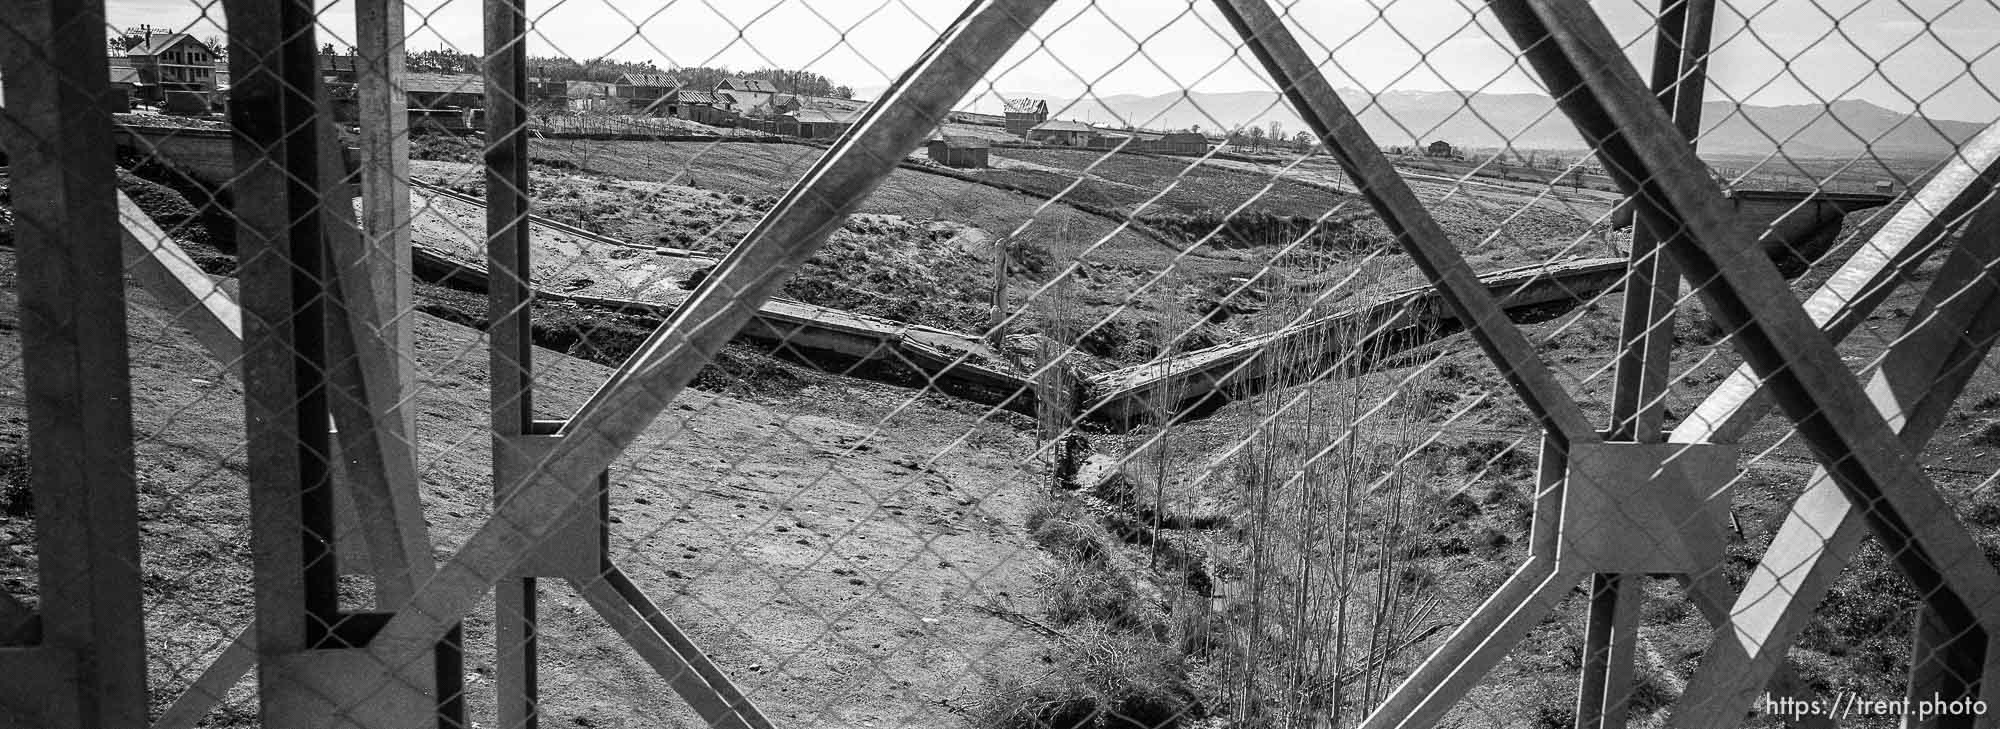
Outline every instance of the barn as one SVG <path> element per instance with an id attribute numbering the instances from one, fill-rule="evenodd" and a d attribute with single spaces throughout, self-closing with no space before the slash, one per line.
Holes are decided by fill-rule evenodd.
<path id="1" fill-rule="evenodd" d="M 1451 158 L 1457 156 L 1453 147 L 1445 141 L 1434 141 L 1427 145 L 1424 153 L 1426 157 Z"/>
<path id="2" fill-rule="evenodd" d="M 976 137 L 956 135 L 943 135 L 931 139 L 928 143 L 928 157 L 934 162 L 949 167 L 974 169 L 988 167 L 990 144 L 987 140 Z"/>
<path id="3" fill-rule="evenodd" d="M 1018 98 L 1004 102 L 1005 125 L 1009 133 L 1026 139 L 1032 129 L 1048 120 L 1047 101 L 1039 99 Z"/>

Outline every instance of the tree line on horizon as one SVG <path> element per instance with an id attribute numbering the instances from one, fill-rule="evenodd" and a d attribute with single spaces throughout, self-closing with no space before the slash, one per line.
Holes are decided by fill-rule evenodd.
<path id="1" fill-rule="evenodd" d="M 663 73 L 673 77 L 679 85 L 708 90 L 727 78 L 763 79 L 770 82 L 782 93 L 849 99 L 853 98 L 853 90 L 817 73 L 804 70 L 769 68 L 738 72 L 728 68 L 700 66 L 663 69 L 651 61 L 625 61 L 601 57 L 585 60 L 563 57 L 531 56 L 526 60 L 530 76 L 551 81 L 585 81 L 610 83 L 627 73 Z M 407 65 L 411 70 L 445 73 L 479 73 L 479 56 L 451 50 L 433 50 L 407 53 Z"/>
<path id="2" fill-rule="evenodd" d="M 582 61 L 568 57 L 530 56 L 527 61 L 530 74 L 535 77 L 555 81 L 586 81 L 612 83 L 626 73 L 667 73 L 680 85 L 709 90 L 728 77 L 768 80 L 782 93 L 845 99 L 853 99 L 852 87 L 837 83 L 823 75 L 806 70 L 767 68 L 738 72 L 725 67 L 694 66 L 664 70 L 651 61 L 626 61 L 602 57 Z M 407 70 L 422 72 L 475 74 L 480 72 L 480 57 L 449 48 L 406 53 Z M 168 31 L 145 25 L 108 33 L 107 46 L 112 52 L 121 54 L 143 43 L 149 34 Z M 212 34 L 200 39 L 219 59 L 226 58 L 227 46 L 224 38 Z M 333 43 L 325 43 L 320 48 L 321 55 L 336 55 Z M 352 56 L 356 50 L 350 46 L 344 53 Z"/>

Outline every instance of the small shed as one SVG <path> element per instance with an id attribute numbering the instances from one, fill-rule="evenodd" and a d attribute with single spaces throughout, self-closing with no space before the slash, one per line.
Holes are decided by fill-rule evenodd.
<path id="1" fill-rule="evenodd" d="M 1441 140 L 1431 142 L 1431 143 L 1425 147 L 1425 157 L 1448 158 L 1457 157 L 1454 148 L 1448 143 Z"/>
<path id="2" fill-rule="evenodd" d="M 112 65 L 109 69 L 109 82 L 105 92 L 103 103 L 106 110 L 112 113 L 123 113 L 131 111 L 135 92 L 140 83 L 140 77 L 136 69 L 128 65 Z"/>
<path id="3" fill-rule="evenodd" d="M 982 138 L 957 135 L 943 135 L 932 138 L 928 143 L 928 157 L 934 162 L 949 167 L 975 169 L 989 167 L 990 142 Z"/>

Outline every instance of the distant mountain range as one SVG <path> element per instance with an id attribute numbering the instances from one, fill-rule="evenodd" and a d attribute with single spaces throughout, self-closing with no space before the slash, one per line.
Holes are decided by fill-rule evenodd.
<path id="1" fill-rule="evenodd" d="M 1704 106 L 1701 150 L 1711 154 L 1767 154 L 1780 146 L 1794 156 L 1851 156 L 1866 148 L 1883 157 L 1941 157 L 1984 127 L 1972 122 L 1933 120 L 1897 112 L 1864 101 L 1843 100 L 1824 105 L 1755 106 L 1712 101 Z M 1342 90 L 1343 99 L 1360 113 L 1363 124 L 1382 146 L 1411 146 L 1441 139 L 1459 147 L 1498 148 L 1510 142 L 1517 149 L 1577 150 L 1585 147 L 1567 119 L 1545 95 L 1396 91 L 1370 97 L 1358 91 Z M 1182 129 L 1197 126 L 1206 131 L 1279 121 L 1289 134 L 1305 128 L 1275 92 L 1251 91 L 1219 93 L 1189 92 L 1150 96 L 1124 94 L 1077 102 L 1032 94 L 1022 96 L 1049 100 L 1053 118 L 1085 120 L 1102 125 L 1130 124 L 1152 129 Z"/>

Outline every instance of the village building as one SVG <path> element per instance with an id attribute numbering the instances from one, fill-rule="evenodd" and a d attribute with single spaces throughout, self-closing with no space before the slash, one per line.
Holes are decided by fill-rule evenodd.
<path id="1" fill-rule="evenodd" d="M 574 112 L 595 113 L 610 113 L 624 109 L 624 101 L 616 98 L 614 85 L 608 82 L 574 80 L 564 82 L 564 98 L 567 109 Z"/>
<path id="2" fill-rule="evenodd" d="M 928 157 L 936 163 L 950 167 L 974 169 L 989 167 L 990 142 L 984 138 L 955 135 L 941 135 L 930 140 L 927 145 Z"/>
<path id="3" fill-rule="evenodd" d="M 411 129 L 465 130 L 482 127 L 485 102 L 483 79 L 476 75 L 409 72 L 403 79 Z"/>
<path id="4" fill-rule="evenodd" d="M 1130 152 L 1150 152 L 1153 142 L 1162 136 L 1157 133 L 1131 129 L 1119 130 L 1099 130 L 1092 128 L 1098 133 L 1086 140 L 1086 146 L 1097 149 L 1119 149 Z"/>
<path id="5" fill-rule="evenodd" d="M 1445 141 L 1434 141 L 1425 147 L 1424 154 L 1427 157 L 1440 158 L 1452 158 L 1457 156 L 1453 147 Z"/>
<path id="6" fill-rule="evenodd" d="M 679 86 L 669 73 L 626 73 L 620 75 L 614 83 L 614 95 L 623 101 L 629 111 L 655 113 L 648 111 L 668 105 L 663 103 Z"/>
<path id="7" fill-rule="evenodd" d="M 1199 132 L 1171 132 L 1165 134 L 1155 142 L 1157 152 L 1162 154 L 1196 156 L 1207 154 L 1209 147 L 1209 139 Z"/>
<path id="8" fill-rule="evenodd" d="M 209 95 L 216 89 L 214 51 L 201 41 L 186 33 L 152 33 L 127 51 L 126 58 L 140 79 L 135 86 L 140 102 L 156 104 L 172 103 L 176 108 L 189 109 L 195 106 L 206 107 Z M 199 95 L 199 104 L 192 98 L 172 99 L 173 95 Z"/>
<path id="9" fill-rule="evenodd" d="M 1062 146 L 1085 147 L 1090 145 L 1091 140 L 1099 136 L 1099 131 L 1090 125 L 1079 122 L 1056 120 L 1040 123 L 1028 131 L 1027 139 L 1033 141 Z"/>
<path id="10" fill-rule="evenodd" d="M 714 92 L 682 89 L 676 92 L 669 106 L 668 113 L 672 116 L 711 126 L 721 126 L 734 124 L 735 115 L 724 108 L 724 105 Z"/>
<path id="11" fill-rule="evenodd" d="M 320 54 L 317 58 L 318 71 L 323 80 L 334 83 L 357 83 L 357 58 L 352 55 Z"/>
<path id="12" fill-rule="evenodd" d="M 807 108 L 781 117 L 781 124 L 796 125 L 796 131 L 791 135 L 809 139 L 830 139 L 845 133 L 853 123 L 854 113 L 816 108 Z"/>
<path id="13" fill-rule="evenodd" d="M 568 83 L 563 81 L 541 78 L 529 78 L 527 84 L 527 91 L 529 100 L 539 102 L 564 102 L 568 96 Z"/>
<path id="14" fill-rule="evenodd" d="M 1024 98 L 1006 101 L 1004 105 L 1005 125 L 1008 133 L 1027 139 L 1032 129 L 1048 120 L 1048 109 L 1046 101 L 1038 99 L 1029 99 Z"/>
<path id="15" fill-rule="evenodd" d="M 453 74 L 418 73 L 413 72 L 405 74 L 404 85 L 408 108 L 429 110 L 482 108 L 485 104 L 483 80 L 481 76 Z"/>
<path id="16" fill-rule="evenodd" d="M 1100 149 L 1117 149 L 1128 152 L 1155 154 L 1198 156 L 1208 152 L 1208 139 L 1198 132 L 1160 132 L 1127 129 L 1123 130 L 1098 130 L 1100 135 L 1087 140 L 1087 146 Z"/>
<path id="17" fill-rule="evenodd" d="M 730 78 L 719 83 L 714 90 L 719 99 L 726 96 L 727 104 L 741 113 L 768 108 L 773 99 L 780 91 L 768 81 L 760 79 Z"/>

